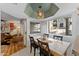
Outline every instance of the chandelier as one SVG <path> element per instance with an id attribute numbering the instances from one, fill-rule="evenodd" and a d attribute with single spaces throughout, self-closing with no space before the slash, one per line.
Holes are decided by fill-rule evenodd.
<path id="1" fill-rule="evenodd" d="M 43 11 L 42 6 L 39 6 L 37 11 L 37 15 L 36 13 L 38 19 L 43 19 L 44 17 L 44 9 Z"/>

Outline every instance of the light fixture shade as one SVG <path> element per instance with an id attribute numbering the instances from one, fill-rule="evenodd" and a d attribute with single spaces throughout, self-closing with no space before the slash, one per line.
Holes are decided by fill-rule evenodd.
<path id="1" fill-rule="evenodd" d="M 44 17 L 44 12 L 41 5 L 40 7 L 39 5 L 39 7 L 36 13 L 38 19 L 43 19 Z"/>

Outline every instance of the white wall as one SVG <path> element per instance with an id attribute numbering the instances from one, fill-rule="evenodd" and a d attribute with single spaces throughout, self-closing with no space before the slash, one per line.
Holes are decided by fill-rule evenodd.
<path id="1" fill-rule="evenodd" d="M 79 41 L 79 39 L 76 38 L 79 38 L 78 36 L 79 36 L 79 27 L 78 27 L 79 26 L 79 15 L 78 15 L 75 13 L 73 14 L 73 18 L 74 20 L 73 21 L 74 23 L 73 23 L 73 32 L 72 33 L 73 33 L 73 40 L 72 43 L 76 43 L 76 41 Z M 73 49 L 76 49 L 75 47 L 79 47 L 78 45 L 75 45 L 74 44 L 72 46 Z M 77 48 L 78 50 L 79 48 Z M 74 47 L 74 46 L 76 46 Z M 77 39 L 77 40 L 76 39 Z M 76 40 L 76 41 L 75 41 Z M 79 42 L 78 42 L 79 43 Z"/>
<path id="2" fill-rule="evenodd" d="M 0 11 L 0 28 L 1 28 L 1 9 Z M 0 33 L 1 33 L 1 29 L 0 29 Z"/>
<path id="3" fill-rule="evenodd" d="M 5 12 L 13 16 L 20 18 L 26 18 L 26 15 L 24 14 L 24 10 L 27 4 L 23 3 L 17 4 L 17 5 L 10 3 L 1 3 L 0 5 L 0 9 Z"/>
<path id="4" fill-rule="evenodd" d="M 0 11 L 0 55 L 1 53 L 1 9 Z"/>
<path id="5" fill-rule="evenodd" d="M 24 45 L 27 45 L 27 19 L 21 19 L 21 24 L 20 22 L 21 26 L 22 35 L 24 35 Z"/>
<path id="6" fill-rule="evenodd" d="M 26 22 L 27 26 L 27 44 L 25 45 L 29 46 L 30 44 L 29 36 L 30 32 L 30 20 L 31 19 L 27 18 L 27 24 Z"/>
<path id="7" fill-rule="evenodd" d="M 40 22 L 41 26 L 41 34 L 48 33 L 48 22 L 46 21 L 44 22 Z"/>

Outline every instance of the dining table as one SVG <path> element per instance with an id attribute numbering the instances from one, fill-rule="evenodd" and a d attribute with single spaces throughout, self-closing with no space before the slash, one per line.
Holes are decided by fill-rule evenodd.
<path id="1" fill-rule="evenodd" d="M 70 44 L 70 42 L 67 42 L 54 39 L 49 37 L 45 39 L 44 40 L 42 36 L 33 36 L 35 41 L 38 43 L 37 39 L 42 40 L 40 41 L 47 42 L 48 43 L 50 51 L 51 51 L 52 55 L 57 56 L 66 56 L 67 54 L 67 49 L 69 48 Z"/>

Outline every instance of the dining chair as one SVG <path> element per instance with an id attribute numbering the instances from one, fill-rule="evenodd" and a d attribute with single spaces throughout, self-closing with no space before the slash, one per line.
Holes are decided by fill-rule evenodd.
<path id="1" fill-rule="evenodd" d="M 73 55 L 75 56 L 79 56 L 79 53 L 73 49 L 72 52 Z"/>
<path id="2" fill-rule="evenodd" d="M 63 40 L 63 36 L 53 35 L 53 39 L 56 39 L 62 41 Z"/>
<path id="3" fill-rule="evenodd" d="M 29 36 L 30 40 L 30 54 L 32 51 L 32 46 L 34 49 L 34 55 L 35 57 L 36 49 L 38 49 L 38 45 L 35 41 L 33 37 Z"/>
<path id="4" fill-rule="evenodd" d="M 49 56 L 50 55 L 50 51 L 49 46 L 47 42 L 43 42 L 38 39 L 37 38 L 39 49 L 40 47 L 40 56 Z"/>

